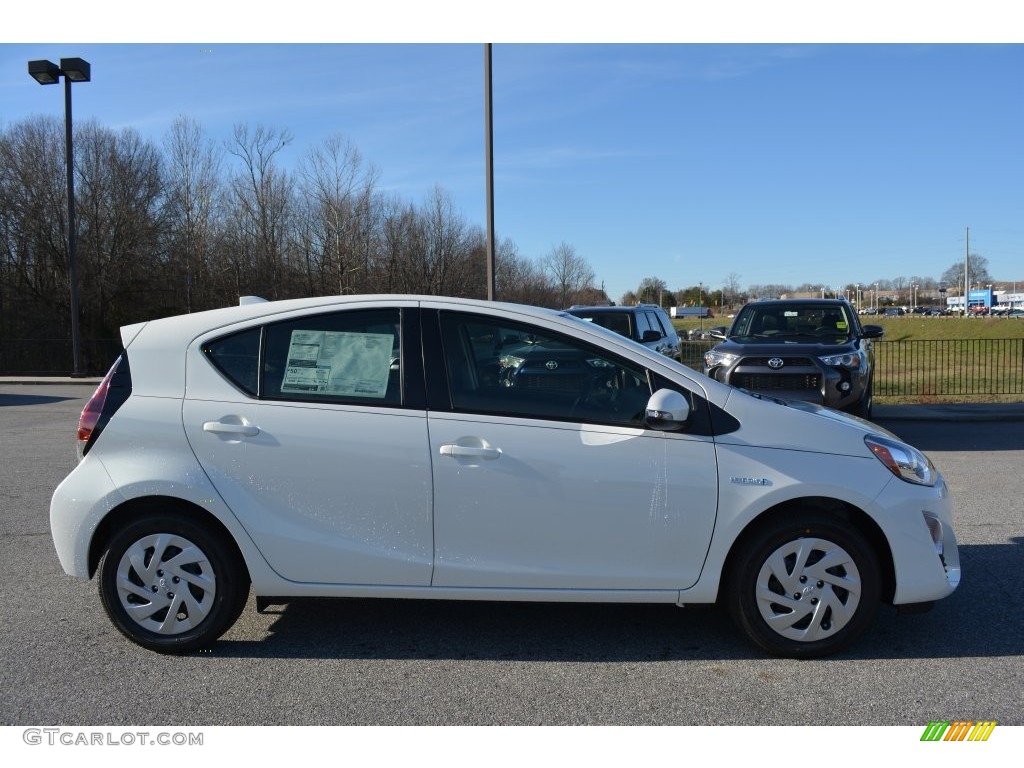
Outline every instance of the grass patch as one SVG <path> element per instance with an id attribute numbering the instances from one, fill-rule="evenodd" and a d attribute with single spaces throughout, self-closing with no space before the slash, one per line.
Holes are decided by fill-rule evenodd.
<path id="1" fill-rule="evenodd" d="M 865 315 L 860 317 L 861 323 L 880 325 L 885 329 L 884 341 L 917 340 L 968 339 L 1024 339 L 1024 318 L 1003 318 L 919 317 L 914 316 L 890 317 Z M 677 331 L 688 331 L 701 327 L 700 318 L 673 319 Z M 725 317 L 703 319 L 703 329 L 719 326 L 729 326 L 733 319 Z"/>

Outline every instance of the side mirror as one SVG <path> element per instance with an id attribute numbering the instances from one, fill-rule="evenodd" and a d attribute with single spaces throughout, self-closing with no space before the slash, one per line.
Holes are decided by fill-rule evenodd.
<path id="1" fill-rule="evenodd" d="M 641 340 L 644 343 L 656 342 L 664 336 L 659 332 L 655 330 L 647 330 L 643 332 Z"/>
<path id="2" fill-rule="evenodd" d="M 727 328 L 723 326 L 719 326 L 709 329 L 710 335 L 714 338 L 723 340 L 727 340 Z"/>
<path id="3" fill-rule="evenodd" d="M 862 328 L 862 334 L 864 338 L 871 339 L 881 338 L 884 333 L 884 329 L 882 326 L 874 325 L 864 325 Z"/>
<path id="4" fill-rule="evenodd" d="M 660 389 L 652 395 L 647 404 L 645 414 L 645 423 L 649 428 L 663 431 L 678 431 L 684 427 L 690 413 L 689 403 L 681 393 L 668 389 Z"/>

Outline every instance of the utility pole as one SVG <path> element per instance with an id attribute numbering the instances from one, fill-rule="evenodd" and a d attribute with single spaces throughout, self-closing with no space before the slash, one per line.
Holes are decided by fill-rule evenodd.
<path id="1" fill-rule="evenodd" d="M 487 298 L 490 302 L 495 300 L 496 275 L 495 257 L 494 206 L 493 151 L 493 108 L 492 103 L 491 44 L 485 44 L 484 74 L 485 78 L 485 158 L 487 231 L 486 236 L 486 262 Z"/>
<path id="2" fill-rule="evenodd" d="M 965 251 L 964 274 L 964 316 L 967 316 L 969 304 L 968 298 L 969 294 L 969 274 L 968 270 L 969 252 L 969 227 L 965 227 Z"/>

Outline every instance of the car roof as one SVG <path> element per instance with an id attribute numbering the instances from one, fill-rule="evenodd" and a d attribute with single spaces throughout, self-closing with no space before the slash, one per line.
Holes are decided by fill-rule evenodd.
<path id="1" fill-rule="evenodd" d="M 591 306 L 575 305 L 566 310 L 567 312 L 574 313 L 582 311 L 593 312 L 627 313 L 642 309 L 663 309 L 657 305 L 649 304 L 642 304 L 640 305 L 619 306 L 611 305 L 595 305 Z"/>
<path id="2" fill-rule="evenodd" d="M 479 311 L 503 316 L 510 321 L 547 323 L 580 333 L 611 347 L 635 344 L 626 338 L 588 322 L 566 311 L 513 303 L 430 295 L 379 294 L 365 295 L 328 296 L 252 303 L 157 319 L 121 327 L 122 342 L 132 360 L 133 386 L 154 396 L 178 397 L 185 387 L 185 368 L 181 363 L 180 354 L 197 339 L 232 332 L 248 325 L 288 318 L 292 312 L 310 315 L 360 307 L 429 307 L 462 311 Z M 638 344 L 634 347 L 645 353 L 650 351 Z"/>
<path id="3" fill-rule="evenodd" d="M 765 299 L 749 302 L 746 306 L 761 306 L 785 304 L 800 305 L 836 305 L 851 306 L 849 302 L 843 298 L 838 299 L 834 298 L 794 298 L 792 299 Z"/>

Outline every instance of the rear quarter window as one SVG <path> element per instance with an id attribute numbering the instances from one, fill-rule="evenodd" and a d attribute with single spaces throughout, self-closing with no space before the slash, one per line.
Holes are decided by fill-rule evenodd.
<path id="1" fill-rule="evenodd" d="M 206 343 L 202 348 L 203 353 L 219 372 L 233 384 L 247 394 L 256 397 L 258 392 L 260 336 L 261 329 L 257 327 L 228 335 Z"/>

